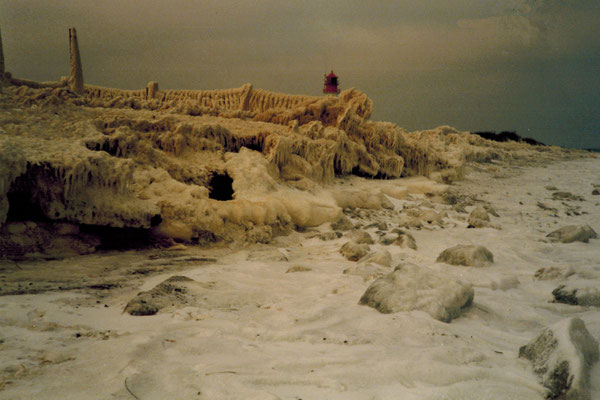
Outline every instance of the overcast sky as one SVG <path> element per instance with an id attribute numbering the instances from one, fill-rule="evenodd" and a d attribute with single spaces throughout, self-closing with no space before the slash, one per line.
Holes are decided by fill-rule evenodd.
<path id="1" fill-rule="evenodd" d="M 68 27 L 77 27 L 85 83 L 131 89 L 145 87 L 148 81 L 157 80 L 162 88 L 211 89 L 237 87 L 248 81 L 257 87 L 278 92 L 321 95 L 324 74 L 333 69 L 340 78 L 341 88 L 355 87 L 367 93 L 374 102 L 373 120 L 391 121 L 411 131 L 448 124 L 463 130 L 516 130 L 520 135 L 568 147 L 600 147 L 600 0 L 420 0 L 372 1 L 358 0 L 288 1 L 166 0 L 6 0 L 0 3 L 0 20 L 6 68 L 16 76 L 36 80 L 55 80 L 68 74 Z"/>

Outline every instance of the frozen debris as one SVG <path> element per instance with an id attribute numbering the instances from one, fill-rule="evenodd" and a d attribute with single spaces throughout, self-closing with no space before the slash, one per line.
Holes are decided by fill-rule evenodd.
<path id="1" fill-rule="evenodd" d="M 475 228 L 490 227 L 490 218 L 485 208 L 480 206 L 474 209 L 470 214 L 468 220 L 468 228 Z"/>
<path id="2" fill-rule="evenodd" d="M 356 230 L 350 233 L 350 237 L 354 243 L 361 244 L 373 244 L 374 242 L 371 236 L 368 232 L 360 230 Z"/>
<path id="3" fill-rule="evenodd" d="M 572 225 L 563 227 L 546 235 L 552 242 L 571 243 L 577 241 L 587 243 L 589 242 L 589 239 L 593 239 L 597 238 L 597 234 L 589 225 L 585 224 L 586 225 Z"/>
<path id="4" fill-rule="evenodd" d="M 374 281 L 360 299 L 359 304 L 371 306 L 382 313 L 393 313 L 416 310 L 427 312 L 435 319 L 445 322 L 449 322 L 463 313 L 472 303 L 474 296 L 474 292 L 471 285 L 455 279 L 451 276 L 441 272 L 410 264 L 397 266 L 395 271 Z"/>
<path id="5" fill-rule="evenodd" d="M 555 208 L 549 206 L 542 202 L 538 201 L 537 204 L 538 207 L 543 210 L 548 211 L 555 212 L 555 213 L 559 211 Z"/>
<path id="6" fill-rule="evenodd" d="M 368 225 L 364 228 L 369 228 L 374 227 L 378 229 L 376 230 L 383 231 L 387 231 L 388 229 L 387 223 L 383 221 L 379 221 Z"/>
<path id="7" fill-rule="evenodd" d="M 598 342 L 589 332 L 581 318 L 571 318 L 544 329 L 539 335 L 528 344 L 519 349 L 519 357 L 529 360 L 533 365 L 533 370 L 548 391 L 546 399 L 585 400 L 591 400 L 589 390 L 589 376 L 592 368 L 599 358 Z"/>
<path id="8" fill-rule="evenodd" d="M 453 265 L 473 266 L 480 267 L 487 266 L 493 262 L 493 254 L 488 249 L 483 246 L 469 245 L 459 245 L 446 249 L 440 254 L 436 260 L 436 262 L 441 262 Z"/>
<path id="9" fill-rule="evenodd" d="M 369 250 L 369 246 L 366 244 L 359 244 L 352 242 L 347 242 L 340 248 L 340 253 L 347 259 L 351 261 L 357 261 L 368 254 Z"/>
<path id="10" fill-rule="evenodd" d="M 400 229 L 396 228 L 392 232 L 398 235 L 397 239 L 393 241 L 393 245 L 394 244 L 402 248 L 409 248 L 417 251 L 417 246 L 416 241 L 411 234 Z"/>
<path id="11" fill-rule="evenodd" d="M 286 270 L 286 273 L 305 272 L 313 271 L 312 270 L 312 268 L 300 265 L 296 265 L 291 267 Z"/>
<path id="12" fill-rule="evenodd" d="M 148 291 L 141 292 L 126 304 L 124 311 L 135 316 L 142 316 L 153 315 L 166 308 L 171 307 L 179 308 L 191 305 L 195 305 L 199 296 L 212 286 L 210 284 L 200 283 L 184 276 L 173 276 Z"/>
<path id="13" fill-rule="evenodd" d="M 354 226 L 350 220 L 346 217 L 342 215 L 338 220 L 332 223 L 331 224 L 331 228 L 336 231 L 346 231 L 354 228 Z"/>
<path id="14" fill-rule="evenodd" d="M 580 201 L 584 201 L 584 198 L 580 196 L 572 194 L 571 192 L 557 191 L 559 192 L 554 192 L 551 197 L 555 200 L 567 200 Z"/>
<path id="15" fill-rule="evenodd" d="M 327 232 L 321 233 L 318 238 L 324 241 L 328 241 L 335 240 L 343 236 L 341 232 L 333 231 L 335 232 Z"/>
<path id="16" fill-rule="evenodd" d="M 422 210 L 417 208 L 409 208 L 404 210 L 405 218 L 401 219 L 401 226 L 409 225 L 420 226 L 427 224 L 428 225 L 434 225 L 443 226 L 443 213 L 438 213 L 431 209 L 426 209 Z M 413 218 L 413 221 L 409 220 Z"/>
<path id="17" fill-rule="evenodd" d="M 560 278 L 564 276 L 564 270 L 556 267 L 550 267 L 546 268 L 544 267 L 537 270 L 534 275 L 534 279 L 539 280 L 554 280 Z"/>
<path id="18" fill-rule="evenodd" d="M 586 306 L 591 306 L 600 307 L 600 289 L 592 284 L 587 284 L 584 282 L 575 282 L 573 283 L 569 283 L 565 285 L 561 285 L 552 291 L 555 301 L 566 304 Z"/>
<path id="19" fill-rule="evenodd" d="M 430 209 L 426 209 L 419 212 L 418 217 L 420 220 L 428 224 L 435 224 L 440 226 L 444 225 L 443 224 L 442 216 L 434 211 Z"/>
<path id="20" fill-rule="evenodd" d="M 361 260 L 361 262 L 378 264 L 386 267 L 390 267 L 392 259 L 390 252 L 386 250 L 380 250 L 375 252 L 369 253 L 365 258 Z"/>
<path id="21" fill-rule="evenodd" d="M 393 233 L 387 233 L 383 235 L 379 238 L 379 244 L 386 245 L 390 245 L 394 243 L 399 237 L 398 233 L 391 232 Z"/>

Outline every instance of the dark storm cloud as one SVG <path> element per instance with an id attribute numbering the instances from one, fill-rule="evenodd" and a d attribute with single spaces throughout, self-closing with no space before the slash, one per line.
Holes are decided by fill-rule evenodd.
<path id="1" fill-rule="evenodd" d="M 162 87 L 208 88 L 233 87 L 249 81 L 259 87 L 278 91 L 318 94 L 323 74 L 332 68 L 339 74 L 343 87 L 354 86 L 367 92 L 375 102 L 374 118 L 391 120 L 409 129 L 420 129 L 446 123 L 465 129 L 516 129 L 520 133 L 553 143 L 590 146 L 598 143 L 600 90 L 597 75 L 600 65 L 600 9 L 597 0 L 541 1 L 528 0 L 382 1 L 201 1 L 115 0 L 93 1 L 7 0 L 0 7 L 0 13 L 7 69 L 19 76 L 42 80 L 54 79 L 67 73 L 67 27 L 77 26 L 86 82 L 126 88 L 140 88 L 150 80 L 158 80 Z M 574 131 L 567 138 L 565 131 Z"/>

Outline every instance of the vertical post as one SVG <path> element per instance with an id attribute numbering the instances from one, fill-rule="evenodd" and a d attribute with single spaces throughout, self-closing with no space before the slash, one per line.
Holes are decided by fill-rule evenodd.
<path id="1" fill-rule="evenodd" d="M 5 68 L 3 52 L 1 30 L 0 33 L 0 91 L 3 85 L 3 81 L 5 78 Z"/>
<path id="2" fill-rule="evenodd" d="M 70 52 L 70 86 L 72 91 L 80 95 L 84 95 L 84 86 L 82 68 L 80 57 L 76 32 L 75 28 L 69 28 Z"/>
<path id="3" fill-rule="evenodd" d="M 240 110 L 245 111 L 249 110 L 249 105 L 251 93 L 253 88 L 252 84 L 244 84 L 242 88 L 242 94 L 240 100 Z"/>
<path id="4" fill-rule="evenodd" d="M 148 83 L 146 90 L 146 94 L 147 99 L 155 99 L 158 93 L 159 89 L 159 87 L 158 82 L 152 81 Z"/>

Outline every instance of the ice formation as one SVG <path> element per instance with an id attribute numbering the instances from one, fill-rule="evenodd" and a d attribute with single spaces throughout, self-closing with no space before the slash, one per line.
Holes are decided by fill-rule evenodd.
<path id="1" fill-rule="evenodd" d="M 457 245 L 443 251 L 438 257 L 436 261 L 453 265 L 473 266 L 480 267 L 487 266 L 493 263 L 493 254 L 488 249 L 483 246 L 469 245 Z"/>
<path id="2" fill-rule="evenodd" d="M 538 375 L 543 384 L 548 390 L 546 399 L 559 399 L 582 400 L 590 399 L 589 388 L 589 377 L 591 369 L 599 359 L 598 343 L 587 329 L 584 322 L 578 318 L 570 318 L 545 329 L 527 345 L 520 348 L 519 357 L 530 360 L 533 365 L 534 372 Z"/>
<path id="3" fill-rule="evenodd" d="M 394 208 L 388 197 L 402 198 L 419 186 L 431 187 L 433 180 L 447 183 L 461 177 L 466 161 L 488 162 L 496 159 L 541 156 L 551 157 L 560 150 L 515 143 L 492 143 L 480 137 L 445 126 L 426 131 L 409 133 L 393 123 L 369 121 L 373 105 L 367 95 L 355 89 L 348 89 L 335 96 L 305 96 L 276 93 L 254 88 L 249 83 L 237 89 L 211 90 L 161 90 L 156 81 L 139 90 L 120 90 L 84 84 L 76 32 L 70 29 L 71 76 L 56 82 L 35 82 L 3 74 L 5 86 L 0 107 L 0 227 L 6 222 L 34 218 L 94 225 L 151 229 L 154 235 L 187 242 L 223 240 L 266 242 L 276 235 L 298 227 L 309 227 L 339 220 L 342 208 Z M 382 183 L 377 190 L 338 184 L 350 175 L 380 179 Z M 397 179 L 416 175 L 423 176 L 415 181 Z M 427 220 L 426 216 L 410 216 L 416 220 Z"/>
<path id="4" fill-rule="evenodd" d="M 435 271 L 430 268 L 407 264 L 396 267 L 395 271 L 374 281 L 360 299 L 360 304 L 367 305 L 374 308 L 383 313 L 396 313 L 402 311 L 420 310 L 426 312 L 436 319 L 445 322 L 449 322 L 463 313 L 473 303 L 474 293 L 471 285 L 455 279 L 439 271 Z"/>
<path id="5" fill-rule="evenodd" d="M 549 240 L 553 242 L 570 243 L 578 241 L 581 242 L 588 243 L 590 239 L 595 239 L 598 237 L 597 234 L 589 225 L 585 224 L 586 225 L 571 225 L 563 227 L 550 233 L 545 236 L 549 238 Z"/>

